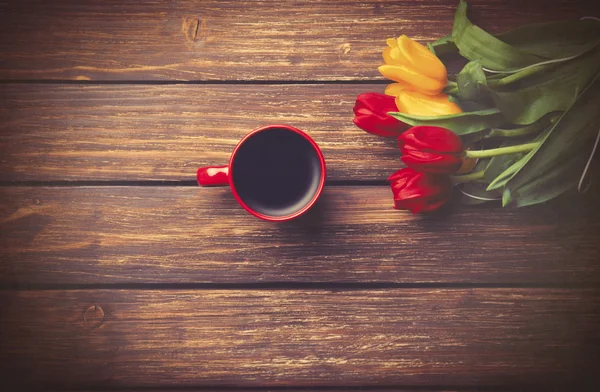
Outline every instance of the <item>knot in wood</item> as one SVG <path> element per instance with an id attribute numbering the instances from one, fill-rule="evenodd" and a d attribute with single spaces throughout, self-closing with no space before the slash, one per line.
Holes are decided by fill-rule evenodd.
<path id="1" fill-rule="evenodd" d="M 83 316 L 83 320 L 86 327 L 92 329 L 98 328 L 102 324 L 105 315 L 103 309 L 98 305 L 93 305 L 86 309 Z"/>

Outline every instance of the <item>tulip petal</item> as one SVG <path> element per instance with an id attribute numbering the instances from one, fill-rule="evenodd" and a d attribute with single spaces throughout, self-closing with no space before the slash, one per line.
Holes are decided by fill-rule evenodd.
<path id="1" fill-rule="evenodd" d="M 433 126 L 420 125 L 422 126 L 415 126 L 404 132 L 398 139 L 400 149 L 408 149 L 429 151 L 441 153 L 452 153 L 457 154 L 462 152 L 463 148 L 461 139 L 451 131 L 445 128 Z"/>
<path id="2" fill-rule="evenodd" d="M 408 198 L 410 199 L 395 200 L 394 208 L 400 210 L 409 210 L 415 214 L 420 213 L 426 213 L 434 211 L 438 209 L 448 202 L 451 196 L 451 192 L 446 192 L 439 195 L 434 198 L 422 197 Z"/>
<path id="3" fill-rule="evenodd" d="M 417 90 L 424 94 L 431 95 L 438 95 L 447 84 L 447 79 L 442 80 L 438 80 L 419 73 L 419 72 L 403 65 L 389 65 L 385 65 L 379 66 L 378 71 L 385 77 L 391 80 L 405 84 L 416 90 Z"/>
<path id="4" fill-rule="evenodd" d="M 382 53 L 382 55 L 383 59 L 386 64 L 391 64 L 395 61 L 393 60 L 391 52 L 392 52 L 392 48 L 388 48 L 390 47 L 387 48 L 386 47 Z"/>
<path id="5" fill-rule="evenodd" d="M 439 194 L 435 197 L 431 198 L 425 197 L 418 197 L 407 199 L 399 200 L 395 200 L 394 209 L 402 209 L 409 210 L 415 214 L 420 213 L 426 213 L 434 211 L 438 209 L 448 202 L 451 196 L 451 192 L 447 192 Z"/>
<path id="6" fill-rule="evenodd" d="M 387 95 L 394 96 L 394 97 L 398 95 L 401 91 L 405 89 L 406 87 L 399 83 L 392 83 L 387 86 L 384 92 Z"/>
<path id="7" fill-rule="evenodd" d="M 376 93 L 365 93 L 359 95 L 356 100 L 353 110 L 355 115 L 353 122 L 360 128 L 368 132 L 379 136 L 388 137 L 396 137 L 402 133 L 407 127 L 405 124 L 388 115 L 387 112 L 393 112 L 397 110 L 395 103 L 394 98 L 384 94 Z"/>
<path id="8" fill-rule="evenodd" d="M 397 46 L 392 48 L 389 47 L 385 49 L 384 50 L 382 54 L 385 63 L 389 65 L 403 65 L 406 61 L 402 58 L 402 54 Z"/>
<path id="9" fill-rule="evenodd" d="M 409 167 L 418 171 L 430 173 L 445 174 L 455 173 L 462 166 L 462 160 L 460 156 L 462 153 L 462 143 L 459 137 L 449 130 L 444 128 L 432 126 L 415 126 L 404 132 L 398 138 L 398 144 L 402 154 L 401 160 Z"/>
<path id="10" fill-rule="evenodd" d="M 406 168 L 398 171 L 391 175 L 388 180 L 390 183 L 394 198 L 394 209 L 406 209 L 410 210 L 414 213 L 425 212 L 429 212 L 439 208 L 449 200 L 451 195 L 452 185 L 448 176 L 428 174 L 429 173 L 422 173 L 410 168 Z"/>
<path id="11" fill-rule="evenodd" d="M 419 152 L 410 154 L 406 154 L 401 157 L 401 160 L 409 167 L 419 171 L 438 174 L 449 174 L 454 173 L 462 166 L 462 160 L 455 155 L 445 154 L 435 154 Z"/>
<path id="12" fill-rule="evenodd" d="M 428 77 L 440 80 L 447 80 L 447 72 L 445 67 L 443 64 L 431 51 L 421 44 L 412 40 L 405 35 L 401 35 L 397 40 L 399 53 L 401 54 L 397 57 L 403 59 L 403 65 L 411 68 Z"/>
<path id="13" fill-rule="evenodd" d="M 414 91 L 404 90 L 399 92 L 396 98 L 396 105 L 401 113 L 419 116 L 437 116 L 461 113 L 462 111 L 458 105 L 450 101 L 448 95 L 441 93 L 437 95 L 433 96 Z"/>

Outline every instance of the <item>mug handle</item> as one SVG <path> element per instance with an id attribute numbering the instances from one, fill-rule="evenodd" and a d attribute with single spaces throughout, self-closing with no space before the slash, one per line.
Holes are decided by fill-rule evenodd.
<path id="1" fill-rule="evenodd" d="M 224 186 L 229 185 L 229 166 L 210 166 L 208 167 L 203 167 L 198 169 L 197 174 L 197 181 L 199 186 Z"/>

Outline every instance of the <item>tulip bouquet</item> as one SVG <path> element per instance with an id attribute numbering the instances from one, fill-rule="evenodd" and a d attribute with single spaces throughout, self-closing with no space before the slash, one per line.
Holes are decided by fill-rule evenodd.
<path id="1" fill-rule="evenodd" d="M 528 25 L 494 36 L 471 23 L 467 17 L 467 3 L 461 0 L 457 9 L 451 34 L 424 46 L 404 36 L 388 39 L 379 71 L 385 77 L 393 81 L 382 94 L 373 92 L 359 95 L 354 106 L 354 123 L 365 131 L 379 136 L 397 138 L 402 160 L 406 166 L 389 177 L 396 209 L 407 209 L 416 213 L 436 210 L 447 202 L 456 187 L 462 194 L 462 200 L 469 204 L 500 200 L 503 206 L 525 206 L 546 201 L 576 187 L 581 191 L 600 138 L 600 21 L 596 18 Z M 458 75 L 448 75 L 445 60 L 458 56 L 465 63 Z"/>

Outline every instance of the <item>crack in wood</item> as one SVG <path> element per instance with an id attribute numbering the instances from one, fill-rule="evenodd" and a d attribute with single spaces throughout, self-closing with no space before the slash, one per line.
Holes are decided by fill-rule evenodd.
<path id="1" fill-rule="evenodd" d="M 207 24 L 206 19 L 202 19 L 198 17 L 195 16 L 191 17 L 184 17 L 183 20 L 181 29 L 188 43 L 196 43 L 205 41 L 207 37 Z"/>

